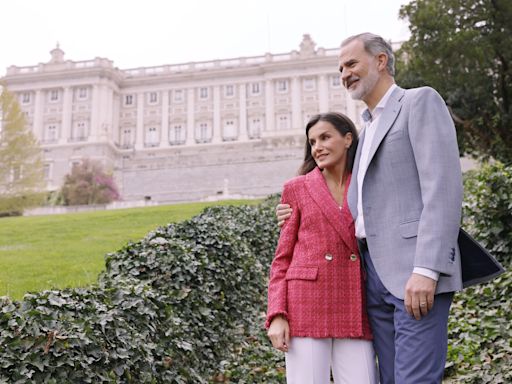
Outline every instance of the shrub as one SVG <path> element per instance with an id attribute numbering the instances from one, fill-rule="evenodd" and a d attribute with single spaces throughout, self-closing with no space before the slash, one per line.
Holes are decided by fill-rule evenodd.
<path id="1" fill-rule="evenodd" d="M 464 216 L 463 225 L 504 265 L 510 266 L 512 259 L 512 165 L 506 166 L 501 163 L 497 162 L 490 164 L 485 164 L 479 171 L 469 171 L 465 178 L 465 198 L 463 206 Z"/>
<path id="2" fill-rule="evenodd" d="M 79 164 L 72 167 L 71 173 L 65 176 L 65 180 L 61 190 L 61 194 L 65 205 L 78 205 L 101 204 L 106 204 L 119 199 L 119 194 L 112 175 L 107 174 L 103 169 L 101 163 L 86 159 Z"/>
<path id="3" fill-rule="evenodd" d="M 501 261 L 507 272 L 490 283 L 467 289 L 455 296 L 449 323 L 449 342 L 447 375 L 456 377 L 457 382 L 472 383 L 505 383 L 512 382 L 512 371 L 511 367 L 512 355 L 512 274 L 510 270 L 512 246 L 512 166 L 507 167 L 500 163 L 485 164 L 480 170 L 468 173 L 465 178 L 465 200 L 463 205 L 464 219 L 464 227 Z"/>
<path id="4" fill-rule="evenodd" d="M 159 228 L 147 235 L 142 241 L 128 245 L 118 252 L 108 255 L 105 273 L 100 276 L 97 286 L 87 289 L 71 289 L 26 295 L 21 303 L 4 300 L 0 308 L 0 382 L 31 383 L 203 383 L 216 380 L 244 383 L 253 367 L 247 368 L 238 352 L 247 351 L 256 357 L 273 352 L 268 345 L 255 345 L 254 340 L 264 338 L 262 317 L 266 279 L 278 233 L 275 222 L 272 201 L 256 207 L 220 207 L 210 208 L 188 221 Z M 253 372 L 257 377 L 263 369 L 267 374 L 250 382 L 273 382 L 272 376 L 281 377 L 282 372 L 261 368 Z"/>

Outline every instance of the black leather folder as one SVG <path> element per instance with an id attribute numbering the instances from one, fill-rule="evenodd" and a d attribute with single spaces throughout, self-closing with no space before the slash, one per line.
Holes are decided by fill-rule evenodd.
<path id="1" fill-rule="evenodd" d="M 487 282 L 500 275 L 506 271 L 501 264 L 481 245 L 465 231 L 461 228 L 459 232 L 458 243 L 460 249 L 463 285 L 464 288 L 474 285 Z"/>

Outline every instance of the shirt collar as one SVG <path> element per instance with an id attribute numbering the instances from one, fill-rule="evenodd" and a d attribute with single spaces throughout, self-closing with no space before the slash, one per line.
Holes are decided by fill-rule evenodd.
<path id="1" fill-rule="evenodd" d="M 394 90 L 397 86 L 396 84 L 392 84 L 374 109 L 372 115 L 372 112 L 370 112 L 369 108 L 365 108 L 363 112 L 362 113 L 362 118 L 365 123 L 371 122 L 374 119 L 378 117 L 378 116 L 385 107 L 390 96 Z"/>

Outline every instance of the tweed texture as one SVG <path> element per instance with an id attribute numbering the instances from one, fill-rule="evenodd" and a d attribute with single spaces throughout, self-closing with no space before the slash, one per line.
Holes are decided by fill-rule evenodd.
<path id="1" fill-rule="evenodd" d="M 293 212 L 282 228 L 274 259 L 271 266 L 268 293 L 268 302 L 266 328 L 276 315 L 283 315 L 288 319 L 291 336 L 323 338 L 353 338 L 368 339 L 372 338 L 365 305 L 363 271 L 354 232 L 354 223 L 347 204 L 345 195 L 343 206 L 340 208 L 332 196 L 320 170 L 316 168 L 306 175 L 299 176 L 287 182 L 284 186 L 281 201 L 293 206 Z"/>

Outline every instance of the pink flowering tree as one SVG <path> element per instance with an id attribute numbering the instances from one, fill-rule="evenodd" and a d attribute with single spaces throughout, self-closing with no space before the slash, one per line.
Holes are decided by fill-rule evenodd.
<path id="1" fill-rule="evenodd" d="M 112 174 L 107 173 L 99 162 L 87 159 L 78 164 L 74 165 L 70 174 L 66 175 L 64 183 L 61 190 L 62 197 L 65 205 L 78 205 L 101 204 L 106 204 L 119 199 L 120 196 Z"/>

